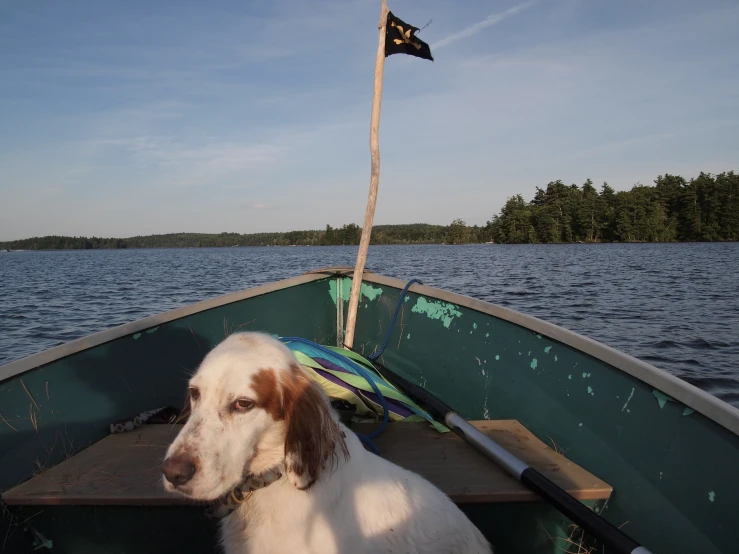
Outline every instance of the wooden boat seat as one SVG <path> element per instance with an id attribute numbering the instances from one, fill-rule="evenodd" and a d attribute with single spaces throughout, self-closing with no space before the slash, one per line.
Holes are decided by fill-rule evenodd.
<path id="1" fill-rule="evenodd" d="M 75 455 L 4 493 L 3 500 L 9 505 L 179 505 L 196 503 L 165 492 L 161 483 L 161 464 L 167 447 L 179 431 L 181 425 L 149 424 L 130 432 L 110 435 Z M 472 503 L 529 502 L 538 500 L 537 496 L 511 477 L 453 433 L 440 434 L 425 423 L 389 423 L 387 429 L 374 440 L 382 456 L 427 478 L 459 504 Z M 580 500 L 608 499 L 613 487 L 551 449 L 516 420 L 484 421 L 470 422 Z M 353 430 L 366 433 L 376 428 L 377 424 L 356 424 Z"/>

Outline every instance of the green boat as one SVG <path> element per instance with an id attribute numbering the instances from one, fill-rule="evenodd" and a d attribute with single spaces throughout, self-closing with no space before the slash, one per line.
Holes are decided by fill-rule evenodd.
<path id="1" fill-rule="evenodd" d="M 560 487 L 583 506 L 653 553 L 699 552 L 705 554 L 739 552 L 739 478 L 739 410 L 653 366 L 557 326 L 499 306 L 427 286 L 364 271 L 353 348 L 345 354 L 364 360 L 381 351 L 376 363 L 432 395 Z M 352 268 L 327 268 L 202 302 L 113 328 L 0 367 L 0 486 L 3 512 L 0 542 L 2 552 L 106 553 L 219 552 L 216 520 L 207 517 L 208 506 L 192 504 L 162 491 L 161 464 L 164 450 L 179 428 L 151 411 L 164 407 L 182 408 L 188 377 L 207 352 L 231 333 L 247 330 L 306 339 L 341 352 L 353 275 Z M 394 418 L 374 441 L 380 455 L 427 477 L 453 499 L 489 539 L 498 553 L 612 552 L 558 509 L 453 433 L 445 433 L 416 418 Z M 358 415 L 354 404 L 345 415 L 353 430 L 377 429 L 381 416 L 370 409 Z"/>

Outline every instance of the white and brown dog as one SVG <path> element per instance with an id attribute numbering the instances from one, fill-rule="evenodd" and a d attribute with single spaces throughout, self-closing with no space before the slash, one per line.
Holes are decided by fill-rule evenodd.
<path id="1" fill-rule="evenodd" d="M 250 477 L 274 472 L 283 477 L 253 492 L 237 509 L 221 520 L 221 539 L 226 554 L 271 554 L 458 553 L 480 554 L 493 552 L 483 535 L 445 494 L 423 478 L 365 450 L 358 437 L 340 422 L 322 388 L 301 368 L 290 349 L 274 337 L 259 333 L 240 333 L 229 336 L 207 355 L 189 383 L 190 417 L 167 452 L 163 467 L 165 489 L 199 500 L 212 501 L 223 497 Z"/>

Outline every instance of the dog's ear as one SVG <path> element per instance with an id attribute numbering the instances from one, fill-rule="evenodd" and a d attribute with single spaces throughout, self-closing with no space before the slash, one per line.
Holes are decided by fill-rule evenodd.
<path id="1" fill-rule="evenodd" d="M 285 449 L 285 461 L 288 478 L 299 490 L 307 490 L 314 484 L 331 458 L 332 463 L 336 461 L 337 449 L 343 453 L 345 460 L 349 457 L 344 435 L 332 414 L 328 398 L 318 384 L 311 379 L 300 366 L 294 365 L 288 378 L 283 381 L 283 407 L 286 430 Z"/>

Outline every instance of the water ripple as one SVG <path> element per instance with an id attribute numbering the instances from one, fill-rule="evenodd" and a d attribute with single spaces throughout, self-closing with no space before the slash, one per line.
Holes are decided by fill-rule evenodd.
<path id="1" fill-rule="evenodd" d="M 662 368 L 728 402 L 739 406 L 739 244 L 562 245 L 558 246 L 525 245 L 415 246 L 372 246 L 367 269 L 405 280 L 416 277 L 425 283 L 520 311 L 588 336 Z M 209 298 L 293 276 L 318 267 L 355 264 L 356 247 L 252 248 L 36 252 L 0 253 L 0 365 L 107 328 Z"/>

